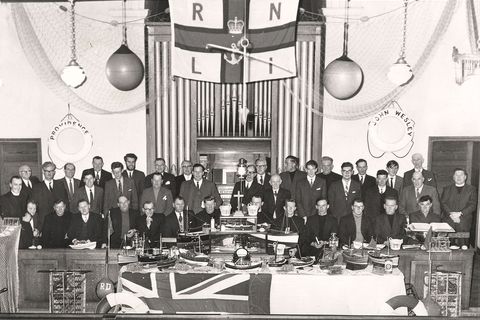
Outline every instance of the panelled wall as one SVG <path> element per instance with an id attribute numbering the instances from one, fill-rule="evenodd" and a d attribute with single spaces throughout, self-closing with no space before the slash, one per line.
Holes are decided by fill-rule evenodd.
<path id="1" fill-rule="evenodd" d="M 323 52 L 321 39 L 322 27 L 318 23 L 305 22 L 299 24 L 297 31 L 296 57 L 297 61 L 297 76 L 289 79 L 256 82 L 247 84 L 246 101 L 243 101 L 243 84 L 221 84 L 183 79 L 171 76 L 171 29 L 169 23 L 152 23 L 147 25 L 148 39 L 147 96 L 156 102 L 147 109 L 147 156 L 149 165 L 155 157 L 164 157 L 171 171 L 178 174 L 179 164 L 185 159 L 190 159 L 195 162 L 199 161 L 200 154 L 204 154 L 209 150 L 202 150 L 202 146 L 213 142 L 225 153 L 234 152 L 240 143 L 249 145 L 252 140 L 266 141 L 267 150 L 255 150 L 255 144 L 251 144 L 253 153 L 260 152 L 270 155 L 272 172 L 280 171 L 283 164 L 283 158 L 290 154 L 299 156 L 301 164 L 312 158 L 319 159 L 321 155 L 322 133 L 323 120 L 320 115 L 322 111 L 320 75 L 321 65 L 321 56 Z M 249 109 L 248 115 L 242 111 L 245 106 Z"/>

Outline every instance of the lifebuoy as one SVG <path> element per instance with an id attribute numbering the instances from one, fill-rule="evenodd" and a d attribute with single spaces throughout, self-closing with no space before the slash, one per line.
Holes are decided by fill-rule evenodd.
<path id="1" fill-rule="evenodd" d="M 127 306 L 133 309 L 133 313 L 149 313 L 149 307 L 141 299 L 137 297 L 133 294 L 129 292 L 120 292 L 118 293 L 111 293 L 106 296 L 98 303 L 96 309 L 96 313 L 107 313 L 116 306 Z"/>
<path id="2" fill-rule="evenodd" d="M 391 310 L 391 312 L 396 309 L 400 307 L 406 307 L 414 312 L 418 316 L 428 316 L 428 312 L 423 302 L 419 300 L 412 296 L 403 295 L 399 295 L 392 298 L 386 301 L 385 305 L 387 310 Z"/>
<path id="3" fill-rule="evenodd" d="M 65 162 L 75 162 L 80 160 L 87 156 L 91 149 L 93 144 L 93 137 L 89 131 L 78 119 L 74 118 L 68 118 L 68 114 L 60 123 L 53 127 L 48 139 L 48 150 L 49 154 L 54 156 L 59 159 Z M 84 142 L 82 147 L 79 151 L 72 154 L 67 153 L 62 150 L 61 149 L 58 144 L 58 138 L 61 133 L 68 129 L 72 129 L 77 131 L 81 133 Z"/>

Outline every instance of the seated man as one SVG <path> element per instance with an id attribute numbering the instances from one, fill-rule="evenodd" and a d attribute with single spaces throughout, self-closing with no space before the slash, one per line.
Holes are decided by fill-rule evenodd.
<path id="1" fill-rule="evenodd" d="M 220 223 L 220 210 L 216 208 L 215 198 L 212 196 L 208 196 L 204 198 L 204 209 L 198 213 L 193 215 L 192 218 L 194 223 L 193 226 L 198 229 L 200 227 L 204 224 L 208 224 L 210 227 L 211 218 L 214 218 L 215 224 L 217 227 Z"/>
<path id="2" fill-rule="evenodd" d="M 68 247 L 69 241 L 67 238 L 67 233 L 70 225 L 71 219 L 71 213 L 66 210 L 66 203 L 62 200 L 57 200 L 54 204 L 53 208 L 54 212 L 49 214 L 45 218 L 43 231 L 42 236 L 42 240 L 44 248 L 64 248 Z"/>
<path id="3" fill-rule="evenodd" d="M 155 213 L 154 202 L 148 201 L 142 204 L 142 210 L 143 214 L 137 218 L 135 228 L 139 233 L 139 237 L 145 235 L 145 239 L 151 247 L 157 242 L 159 241 L 161 230 L 162 225 L 164 222 L 165 215 Z M 168 236 L 167 234 L 162 236 Z"/>
<path id="4" fill-rule="evenodd" d="M 298 244 L 299 244 L 302 255 L 317 256 L 320 250 L 323 246 L 322 241 L 328 241 L 332 233 L 337 233 L 338 224 L 337 219 L 332 216 L 327 214 L 328 207 L 328 200 L 321 198 L 316 201 L 316 208 L 317 214 L 312 216 L 308 217 L 304 233 L 300 234 Z"/>
<path id="5" fill-rule="evenodd" d="M 133 230 L 135 226 L 135 220 L 138 215 L 136 210 L 130 209 L 130 202 L 126 196 L 122 195 L 118 197 L 118 207 L 111 209 L 109 213 L 109 222 L 105 224 L 105 228 L 109 229 L 108 224 L 110 222 L 110 244 L 111 248 L 121 248 L 122 241 L 126 234 L 130 237 L 133 233 Z"/>
<path id="6" fill-rule="evenodd" d="M 420 210 L 411 213 L 409 216 L 410 223 L 422 223 L 441 222 L 441 218 L 439 213 L 435 213 L 431 210 L 433 206 L 432 199 L 429 195 L 424 195 L 419 198 L 419 204 Z"/>
<path id="7" fill-rule="evenodd" d="M 389 237 L 396 239 L 403 239 L 405 235 L 406 217 L 398 212 L 397 198 L 393 196 L 386 196 L 384 206 L 385 212 L 376 217 L 375 222 L 375 233 L 376 239 L 378 243 L 383 243 L 388 240 Z"/>
<path id="8" fill-rule="evenodd" d="M 354 241 L 359 242 L 370 241 L 375 234 L 373 225 L 371 221 L 363 215 L 364 205 L 362 199 L 354 199 L 352 206 L 352 213 L 344 216 L 340 219 L 339 228 L 339 235 L 340 245 L 350 245 Z"/>
<path id="9" fill-rule="evenodd" d="M 285 211 L 284 215 L 277 218 L 274 222 L 274 228 L 281 231 L 299 233 L 299 234 L 303 232 L 305 228 L 306 217 L 301 217 L 297 215 L 296 210 L 296 205 L 295 200 L 291 199 L 285 201 L 284 211 Z"/>
<path id="10" fill-rule="evenodd" d="M 204 223 L 203 219 L 198 219 L 197 215 L 194 214 L 192 210 L 185 210 L 185 201 L 181 196 L 177 196 L 173 204 L 174 209 L 172 213 L 164 217 L 164 222 L 161 229 L 162 234 L 166 237 L 177 237 L 178 233 L 188 232 L 201 230 Z M 208 219 L 208 225 L 210 222 Z"/>
<path id="11" fill-rule="evenodd" d="M 90 212 L 90 205 L 86 199 L 82 199 L 78 201 L 77 207 L 80 214 L 76 214 L 72 215 L 70 226 L 67 234 L 73 245 L 77 244 L 81 241 L 97 242 L 97 248 L 104 247 L 107 245 L 103 242 L 105 238 L 102 232 L 102 224 L 103 222 L 100 214 Z"/>

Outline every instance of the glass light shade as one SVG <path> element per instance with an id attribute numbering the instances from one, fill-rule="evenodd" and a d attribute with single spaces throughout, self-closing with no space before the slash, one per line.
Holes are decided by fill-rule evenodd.
<path id="1" fill-rule="evenodd" d="M 77 88 L 81 86 L 86 80 L 86 75 L 82 67 L 78 65 L 78 64 L 75 60 L 71 60 L 69 64 L 63 68 L 61 75 L 61 79 L 65 82 L 64 83 L 73 88 Z"/>
<path id="2" fill-rule="evenodd" d="M 397 61 L 397 62 L 392 65 L 389 69 L 389 71 L 387 75 L 388 79 L 393 83 L 399 86 L 408 83 L 413 76 L 413 71 L 412 73 L 411 67 L 405 60 L 405 59 L 401 57 Z"/>
<path id="3" fill-rule="evenodd" d="M 360 90 L 363 84 L 363 72 L 360 66 L 355 62 L 346 56 L 345 55 L 331 62 L 324 70 L 323 79 L 325 89 L 334 97 L 341 100 L 349 99 L 356 95 Z"/>

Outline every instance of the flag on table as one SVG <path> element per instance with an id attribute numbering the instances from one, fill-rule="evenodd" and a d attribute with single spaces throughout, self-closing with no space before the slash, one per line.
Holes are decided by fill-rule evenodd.
<path id="1" fill-rule="evenodd" d="M 172 24 L 172 75 L 195 80 L 223 83 L 239 83 L 244 81 L 249 82 L 284 78 L 296 76 L 295 48 L 296 26 L 296 21 L 298 6 L 298 0 L 170 0 L 170 13 Z M 222 47 L 243 52 L 243 45 L 247 45 L 248 57 L 218 47 Z M 246 71 L 244 75 L 244 62 Z"/>
<path id="2" fill-rule="evenodd" d="M 270 314 L 270 296 L 271 274 L 226 273 L 218 274 L 191 273 L 187 274 L 173 273 L 147 273 L 123 272 L 120 279 L 122 291 L 128 291 L 145 301 L 152 313 L 160 312 L 167 313 L 182 313 L 187 312 L 206 313 L 210 312 L 217 313 L 223 312 L 232 313 L 259 314 Z"/>

